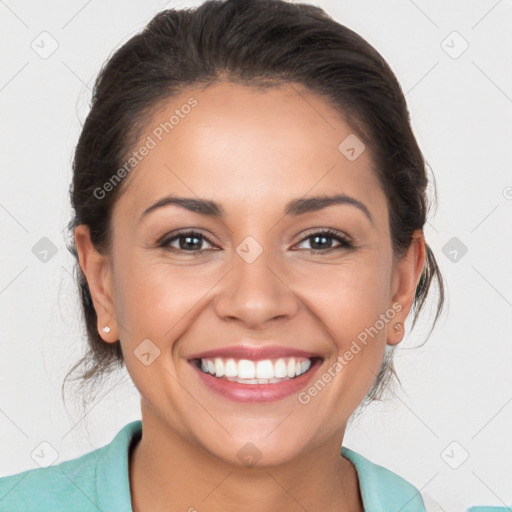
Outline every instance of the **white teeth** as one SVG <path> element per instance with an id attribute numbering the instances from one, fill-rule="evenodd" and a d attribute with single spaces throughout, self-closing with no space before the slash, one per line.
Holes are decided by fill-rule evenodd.
<path id="1" fill-rule="evenodd" d="M 215 367 L 215 375 L 218 377 L 222 377 L 224 374 L 224 364 L 221 358 L 215 358 L 215 363 L 214 361 Z M 209 372 L 212 373 L 214 372 Z"/>
<path id="2" fill-rule="evenodd" d="M 270 360 L 263 360 L 257 362 L 256 367 L 256 377 L 259 379 L 268 379 L 274 377 L 274 366 Z"/>
<path id="3" fill-rule="evenodd" d="M 274 366 L 275 377 L 278 378 L 282 378 L 287 377 L 287 365 L 285 360 L 281 358 L 276 361 L 276 362 Z"/>
<path id="4" fill-rule="evenodd" d="M 310 368 L 308 367 L 306 367 L 306 363 L 304 362 L 302 362 L 297 365 L 296 366 L 296 376 L 298 376 L 304 373 Z M 308 361 L 309 363 L 309 360 Z"/>
<path id="5" fill-rule="evenodd" d="M 238 367 L 237 376 L 242 379 L 254 379 L 256 375 L 255 365 L 253 361 L 247 360 L 240 360 L 238 363 Z"/>
<path id="6" fill-rule="evenodd" d="M 242 379 L 238 377 L 235 377 L 227 379 L 233 382 L 237 382 L 247 384 L 256 384 L 263 383 L 258 379 Z M 261 379 L 264 380 L 268 381 L 268 379 Z"/>
<path id="7" fill-rule="evenodd" d="M 311 368 L 311 360 L 306 358 L 297 358 L 293 357 L 274 360 L 270 359 L 255 361 L 245 359 L 237 360 L 232 358 L 226 359 L 218 357 L 210 359 L 201 359 L 201 368 L 203 372 L 208 373 L 219 378 L 223 377 L 228 380 L 232 381 L 241 382 L 245 384 L 263 384 L 280 382 L 284 380 L 289 380 L 305 373 Z"/>
<path id="8" fill-rule="evenodd" d="M 226 377 L 236 377 L 238 374 L 237 365 L 234 360 L 235 359 L 228 359 L 225 364 L 225 373 Z"/>
<path id="9" fill-rule="evenodd" d="M 291 378 L 295 377 L 295 362 L 293 359 L 289 359 L 287 365 L 287 375 L 290 379 Z"/>

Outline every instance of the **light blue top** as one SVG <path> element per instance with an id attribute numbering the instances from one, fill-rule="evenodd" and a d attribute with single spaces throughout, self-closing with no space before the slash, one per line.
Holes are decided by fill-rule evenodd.
<path id="1" fill-rule="evenodd" d="M 141 439 L 142 427 L 141 420 L 136 420 L 124 426 L 109 444 L 71 460 L 65 461 L 53 466 L 28 470 L 17 474 L 0 478 L 0 512 L 90 512 L 132 512 L 129 482 L 129 454 L 131 445 Z M 415 487 L 398 475 L 383 467 L 372 462 L 361 455 L 343 446 L 340 453 L 354 464 L 357 471 L 365 512 L 426 512 L 420 493 Z M 502 512 L 511 510 L 506 508 L 484 507 L 474 507 L 467 512 Z"/>

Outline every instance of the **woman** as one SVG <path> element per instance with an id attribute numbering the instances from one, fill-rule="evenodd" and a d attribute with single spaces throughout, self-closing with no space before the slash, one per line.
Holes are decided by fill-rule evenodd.
<path id="1" fill-rule="evenodd" d="M 90 347 L 84 379 L 95 378 L 117 365 L 124 365 L 141 395 L 142 420 L 127 424 L 109 445 L 72 460 L 0 479 L 0 510 L 231 511 L 280 510 L 425 511 L 422 495 L 409 481 L 342 445 L 346 425 L 357 409 L 381 396 L 393 374 L 392 353 L 405 336 L 404 322 L 411 313 L 415 321 L 435 279 L 440 292 L 435 323 L 443 307 L 443 285 L 437 263 L 422 233 L 428 207 L 426 165 L 411 129 L 405 100 L 397 80 L 379 53 L 357 34 L 333 20 L 318 7 L 273 0 L 206 2 L 195 10 L 164 10 L 111 57 L 96 81 L 92 106 L 76 148 L 71 200 L 75 214 L 69 225 L 74 235 L 77 274 Z"/>

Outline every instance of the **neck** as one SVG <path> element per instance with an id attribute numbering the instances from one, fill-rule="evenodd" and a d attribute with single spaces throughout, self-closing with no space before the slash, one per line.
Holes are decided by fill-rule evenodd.
<path id="1" fill-rule="evenodd" d="M 259 468 L 233 465 L 214 456 L 197 445 L 192 443 L 151 414 L 143 414 L 143 434 L 141 440 L 132 449 L 129 466 L 131 495 L 133 512 L 180 510 L 192 512 L 207 510 L 211 512 L 238 512 L 243 504 L 243 512 L 253 512 L 265 510 L 295 511 L 299 509 L 310 510 L 363 512 L 363 508 L 356 471 L 352 463 L 340 455 L 341 442 L 339 434 L 306 454 L 287 463 Z"/>

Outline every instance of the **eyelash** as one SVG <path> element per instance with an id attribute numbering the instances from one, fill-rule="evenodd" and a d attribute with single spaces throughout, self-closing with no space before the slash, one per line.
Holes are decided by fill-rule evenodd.
<path id="1" fill-rule="evenodd" d="M 322 236 L 327 238 L 331 238 L 339 242 L 341 246 L 335 247 L 330 247 L 326 249 L 304 249 L 304 250 L 315 254 L 329 252 L 338 249 L 353 249 L 354 245 L 345 237 L 338 232 L 331 229 L 326 229 L 324 230 L 316 231 L 309 234 L 300 241 L 299 244 L 305 241 L 318 236 Z M 182 237 L 195 237 L 205 241 L 212 245 L 214 245 L 206 236 L 201 233 L 194 231 L 183 231 L 175 233 L 172 237 L 163 239 L 158 245 L 160 247 L 173 252 L 180 252 L 201 254 L 210 249 L 204 249 L 187 251 L 187 250 L 175 248 L 170 246 L 170 243 Z"/>

